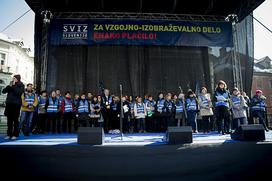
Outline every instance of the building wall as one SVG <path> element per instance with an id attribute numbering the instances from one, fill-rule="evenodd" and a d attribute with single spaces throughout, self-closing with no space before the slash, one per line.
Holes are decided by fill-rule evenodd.
<path id="1" fill-rule="evenodd" d="M 5 56 L 4 65 L 1 65 L 1 67 L 2 71 L 6 72 L 10 72 L 13 74 L 20 74 L 22 78 L 22 82 L 26 84 L 27 83 L 33 83 L 34 73 L 34 64 L 33 57 L 30 57 L 26 51 L 23 48 L 16 44 L 11 42 L 4 41 L 0 39 L 0 54 L 4 54 Z"/>
<path id="2" fill-rule="evenodd" d="M 263 91 L 264 96 L 266 96 L 266 102 L 268 110 L 268 114 L 271 115 L 272 115 L 272 73 L 262 73 L 258 72 L 257 74 L 256 71 L 253 75 L 252 91 L 252 95 L 254 95 L 256 90 L 259 89 Z"/>

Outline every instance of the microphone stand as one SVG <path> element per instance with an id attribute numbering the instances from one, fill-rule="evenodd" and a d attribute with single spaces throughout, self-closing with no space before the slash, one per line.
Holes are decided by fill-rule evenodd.
<path id="1" fill-rule="evenodd" d="M 121 100 L 120 105 L 120 135 L 122 141 L 123 139 L 123 119 L 124 115 L 123 114 L 123 108 L 122 93 L 122 84 L 120 84 L 120 102 Z"/>

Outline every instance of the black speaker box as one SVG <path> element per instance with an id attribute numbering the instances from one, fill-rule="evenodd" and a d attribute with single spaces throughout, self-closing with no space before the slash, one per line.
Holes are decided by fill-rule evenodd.
<path id="1" fill-rule="evenodd" d="M 192 130 L 191 126 L 185 126 L 181 127 L 168 127 L 168 129 L 166 133 L 166 141 L 170 144 L 177 144 L 192 143 Z"/>
<path id="2" fill-rule="evenodd" d="M 103 128 L 97 127 L 79 127 L 78 132 L 78 136 L 77 140 L 78 144 L 98 145 L 100 145 L 104 143 L 104 133 Z"/>
<path id="3" fill-rule="evenodd" d="M 234 140 L 245 141 L 261 141 L 265 140 L 265 133 L 263 125 L 259 124 L 254 124 L 250 125 L 241 125 L 235 132 L 231 134 L 231 138 Z"/>

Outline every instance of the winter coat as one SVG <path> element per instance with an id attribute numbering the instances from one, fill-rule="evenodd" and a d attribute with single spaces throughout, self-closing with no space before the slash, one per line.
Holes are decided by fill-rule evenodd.
<path id="1" fill-rule="evenodd" d="M 17 82 L 16 84 L 11 86 L 9 85 L 5 87 L 2 91 L 3 94 L 7 93 L 6 104 L 15 104 L 20 105 L 22 104 L 21 95 L 23 94 L 24 90 L 24 84 L 21 82 Z"/>
<path id="2" fill-rule="evenodd" d="M 244 97 L 240 95 L 238 96 L 231 96 L 230 101 L 230 107 L 232 111 L 233 117 L 234 119 L 247 117 L 246 108 L 248 107 L 244 98 L 242 98 Z"/>

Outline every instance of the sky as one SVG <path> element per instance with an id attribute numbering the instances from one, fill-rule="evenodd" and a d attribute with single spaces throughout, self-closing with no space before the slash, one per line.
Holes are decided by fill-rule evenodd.
<path id="1" fill-rule="evenodd" d="M 34 13 L 32 10 L 14 24 L 2 33 L 6 34 L 10 37 L 16 39 L 23 39 L 26 45 L 31 48 L 33 55 L 34 47 Z M 24 0 L 0 0 L 0 32 L 10 23 L 16 19 L 25 12 L 30 9 Z M 263 57 L 268 56 L 272 59 L 272 33 L 263 28 L 260 24 L 254 21 L 254 54 L 256 59 L 259 59 Z M 271 19 L 272 15 L 272 0 L 267 0 L 262 4 L 253 12 L 255 17 L 272 30 L 272 23 Z"/>

